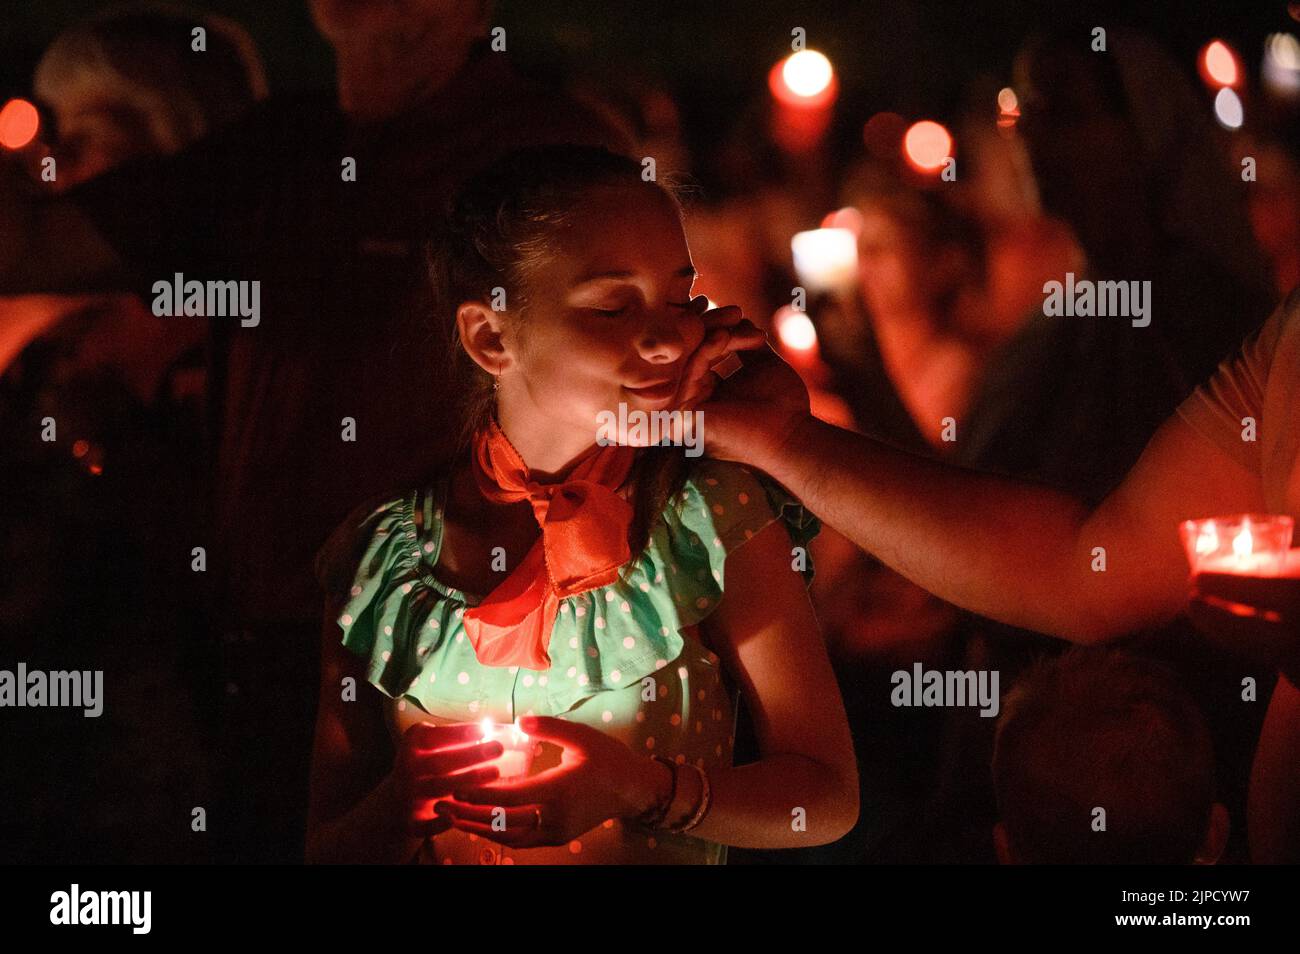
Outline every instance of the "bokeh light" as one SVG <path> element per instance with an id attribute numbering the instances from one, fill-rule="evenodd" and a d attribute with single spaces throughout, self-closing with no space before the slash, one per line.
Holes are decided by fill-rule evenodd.
<path id="1" fill-rule="evenodd" d="M 827 227 L 796 233 L 791 240 L 792 257 L 796 275 L 805 287 L 813 291 L 837 291 L 850 287 L 856 282 L 858 273 L 857 247 L 858 235 L 849 228 Z"/>
<path id="2" fill-rule="evenodd" d="M 1261 77 L 1263 85 L 1272 92 L 1290 98 L 1300 92 L 1300 42 L 1294 35 L 1287 33 L 1273 33 L 1265 40 L 1265 50 L 1261 67 Z"/>
<path id="3" fill-rule="evenodd" d="M 1208 84 L 1221 87 L 1236 87 L 1241 80 L 1242 72 L 1237 54 L 1224 41 L 1216 39 L 1207 44 L 1201 51 L 1200 64 L 1202 76 Z"/>
<path id="4" fill-rule="evenodd" d="M 788 89 L 799 96 L 807 98 L 816 96 L 828 88 L 833 77 L 833 70 L 829 60 L 822 53 L 812 50 L 803 50 L 793 54 L 785 60 L 782 70 L 782 77 Z"/>
<path id="5" fill-rule="evenodd" d="M 0 111 L 0 146 L 13 150 L 22 149 L 33 141 L 39 129 L 39 113 L 33 104 L 23 99 L 14 98 L 8 101 Z"/>
<path id="6" fill-rule="evenodd" d="M 785 306 L 778 311 L 774 317 L 774 322 L 778 338 L 784 348 L 799 352 L 808 352 L 817 346 L 817 336 L 815 328 L 807 314 L 789 306 Z"/>
<path id="7" fill-rule="evenodd" d="M 810 49 L 796 52 L 775 65 L 769 75 L 769 87 L 776 100 L 789 105 L 811 108 L 824 107 L 834 100 L 838 91 L 838 82 L 829 59 L 822 53 Z"/>
<path id="8" fill-rule="evenodd" d="M 927 119 L 913 124 L 907 131 L 904 137 L 904 154 L 909 163 L 920 172 L 938 172 L 952 154 L 953 139 L 947 129 L 939 123 Z"/>
<path id="9" fill-rule="evenodd" d="M 1228 87 L 1223 87 L 1216 96 L 1214 106 L 1216 118 L 1225 129 L 1235 130 L 1240 128 L 1244 120 L 1244 111 L 1242 101 L 1235 91 Z"/>

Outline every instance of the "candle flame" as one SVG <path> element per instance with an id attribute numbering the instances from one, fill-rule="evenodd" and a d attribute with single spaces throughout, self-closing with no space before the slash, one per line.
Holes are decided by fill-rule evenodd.
<path id="1" fill-rule="evenodd" d="M 1244 557 L 1250 555 L 1253 551 L 1253 539 L 1248 521 L 1243 526 L 1242 530 L 1235 536 L 1232 543 L 1234 555 L 1238 557 Z"/>
<path id="2" fill-rule="evenodd" d="M 1219 540 L 1216 526 L 1212 523 L 1207 523 L 1201 530 L 1197 537 L 1195 549 L 1198 556 L 1215 552 L 1219 546 Z"/>
<path id="3" fill-rule="evenodd" d="M 485 717 L 480 722 L 482 733 L 482 742 L 492 741 L 498 734 L 499 729 L 503 730 L 508 728 L 509 732 L 509 745 L 517 746 L 528 741 L 529 737 L 515 722 L 507 725 L 497 726 L 490 717 Z M 500 741 L 507 744 L 503 737 Z M 499 733 L 504 736 L 506 732 Z"/>

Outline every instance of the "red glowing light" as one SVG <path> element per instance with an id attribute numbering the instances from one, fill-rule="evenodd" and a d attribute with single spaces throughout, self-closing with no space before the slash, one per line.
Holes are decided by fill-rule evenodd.
<path id="1" fill-rule="evenodd" d="M 1216 39 L 1207 44 L 1202 50 L 1200 58 L 1200 68 L 1203 79 L 1210 85 L 1220 87 L 1234 87 L 1239 84 L 1242 73 L 1237 55 L 1225 42 Z"/>
<path id="2" fill-rule="evenodd" d="M 74 442 L 72 450 L 74 457 L 81 458 L 85 456 L 89 449 L 89 443 L 83 439 L 79 439 Z"/>
<path id="3" fill-rule="evenodd" d="M 838 92 L 838 81 L 830 61 L 822 53 L 812 50 L 800 50 L 775 64 L 769 74 L 769 88 L 773 96 L 780 102 L 786 105 L 816 109 L 824 108 L 834 100 Z"/>
<path id="4" fill-rule="evenodd" d="M 0 110 L 0 146 L 13 150 L 21 149 L 28 145 L 36 136 L 39 126 L 39 115 L 34 105 L 24 99 L 11 99 Z"/>
<path id="5" fill-rule="evenodd" d="M 953 140 L 947 129 L 939 123 L 927 120 L 923 120 L 913 124 L 904 136 L 903 151 L 908 162 L 919 171 L 928 172 L 936 172 L 944 166 L 952 154 Z"/>
<path id="6" fill-rule="evenodd" d="M 861 235 L 863 223 L 863 215 L 854 207 L 844 207 L 825 215 L 819 226 L 824 229 L 832 228 L 845 229 L 851 231 L 855 237 Z"/>

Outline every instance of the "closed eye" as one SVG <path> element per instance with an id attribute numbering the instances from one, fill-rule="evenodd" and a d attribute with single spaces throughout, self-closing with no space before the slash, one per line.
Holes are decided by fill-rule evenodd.
<path id="1" fill-rule="evenodd" d="M 612 317 L 616 317 L 623 314 L 627 310 L 627 306 L 623 306 L 616 309 L 590 309 L 594 312 L 603 316 Z M 685 310 L 691 306 L 691 301 L 684 302 L 669 302 L 668 304 L 672 307 Z"/>

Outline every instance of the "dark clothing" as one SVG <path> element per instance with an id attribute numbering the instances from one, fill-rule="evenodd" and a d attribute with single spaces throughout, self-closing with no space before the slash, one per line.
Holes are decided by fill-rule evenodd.
<path id="1" fill-rule="evenodd" d="M 513 74 L 502 55 L 482 49 L 452 83 L 410 114 L 376 126 L 349 126 L 334 107 L 320 100 L 271 101 L 244 122 L 175 159 L 120 169 L 80 189 L 74 197 L 125 258 L 141 290 L 180 271 L 187 278 L 261 281 L 261 320 L 256 327 L 241 327 L 238 317 L 212 318 L 219 374 L 215 527 L 220 576 L 216 607 L 235 629 L 247 620 L 317 619 L 321 598 L 311 573 L 311 559 L 333 527 L 361 500 L 405 485 L 443 460 L 451 448 L 455 396 L 447 387 L 449 329 L 420 308 L 421 248 L 443 203 L 463 176 L 510 148 L 540 142 L 574 141 L 620 145 L 598 120 Z M 426 438 L 412 441 L 407 420 L 422 420 Z M 343 181 L 343 159 L 355 159 L 356 182 Z M 344 440 L 345 418 L 355 420 L 355 440 Z M 413 443 L 423 445 L 424 456 L 410 454 Z"/>
<path id="2" fill-rule="evenodd" d="M 1269 315 L 1274 303 L 1267 287 L 1247 285 L 1189 248 L 1170 248 L 1161 259 L 1163 269 L 1151 276 L 1150 325 L 1136 328 L 1127 317 L 1049 317 L 1036 313 L 987 363 L 961 429 L 953 460 L 967 466 L 1040 481 L 1092 503 L 1099 502 L 1129 471 L 1160 424 L 1172 416 L 1177 405 Z M 1134 275 L 1085 276 L 1090 279 L 1142 278 Z"/>
<path id="3" fill-rule="evenodd" d="M 1132 469 L 1150 438 L 1184 398 L 1268 316 L 1273 304 L 1267 287 L 1250 285 L 1187 247 L 1170 247 L 1160 259 L 1163 268 L 1151 277 L 1150 325 L 1136 328 L 1128 317 L 1033 317 L 987 364 L 956 449 L 955 463 L 1037 481 L 1096 505 Z M 1252 754 L 1267 705 L 1241 707 L 1239 677 L 1221 678 L 1247 664 L 1208 647 L 1181 618 L 1153 632 L 1133 634 L 1118 646 L 1162 660 L 1176 670 L 1206 716 L 1213 735 L 1218 765 L 1219 796 L 1233 815 L 1231 842 L 1224 860 L 1245 861 L 1245 801 Z M 942 747 L 940 784 L 929 810 L 935 828 L 927 842 L 948 847 L 931 861 L 993 860 L 988 832 L 997 818 L 989 770 L 996 721 L 958 710 L 950 714 Z M 954 637 L 965 649 L 955 668 L 999 670 L 1004 694 L 1036 656 L 1064 651 L 1066 642 L 966 614 Z"/>

